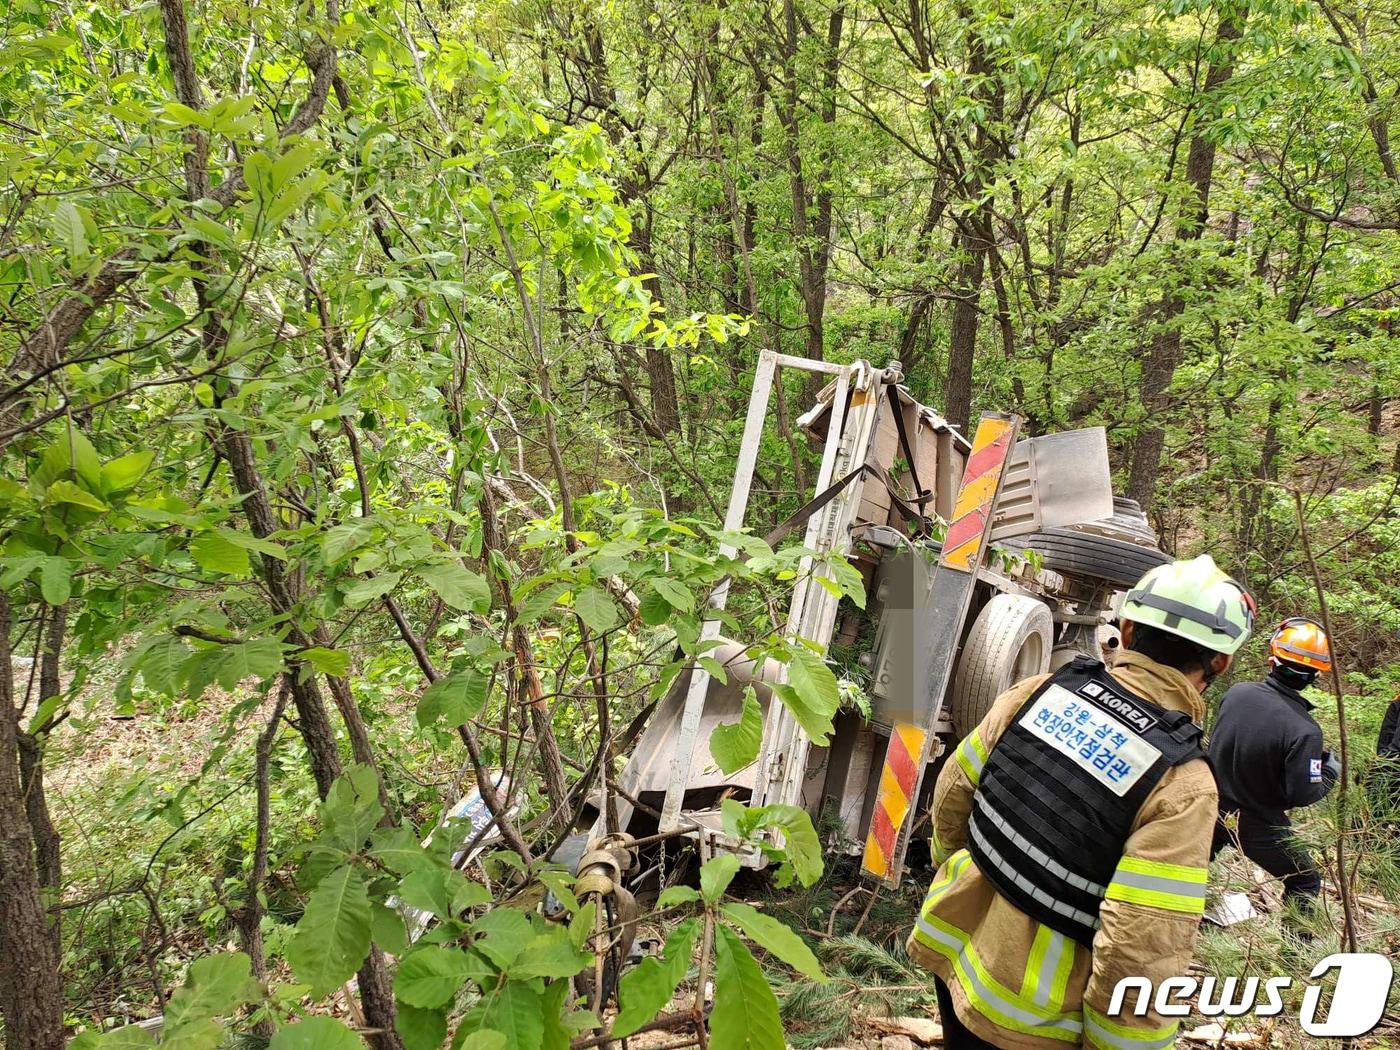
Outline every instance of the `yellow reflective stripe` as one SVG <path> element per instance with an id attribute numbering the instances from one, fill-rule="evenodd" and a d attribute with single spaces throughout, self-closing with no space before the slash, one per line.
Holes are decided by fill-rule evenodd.
<path id="1" fill-rule="evenodd" d="M 1068 986 L 1076 955 L 1076 943 L 1066 937 L 1064 944 L 1065 949 L 1061 956 L 1059 963 L 1053 974 L 1048 1006 L 1053 1009 L 1059 1009 L 1063 1007 L 1066 999 Z"/>
<path id="2" fill-rule="evenodd" d="M 1205 885 L 1208 881 L 1208 869 L 1203 867 L 1181 865 L 1124 855 L 1119 862 L 1117 870 Z"/>
<path id="3" fill-rule="evenodd" d="M 1162 1027 L 1130 1027 L 1109 1019 L 1086 1003 L 1084 1009 L 1085 1034 L 1090 1044 L 1103 1050 L 1161 1050 L 1174 1044 L 1179 1023 L 1173 1021 Z"/>
<path id="4" fill-rule="evenodd" d="M 987 751 L 975 729 L 962 741 L 955 753 L 955 757 L 968 779 L 974 787 L 979 786 L 981 774 L 987 758 Z"/>
<path id="5" fill-rule="evenodd" d="M 1040 923 L 1028 959 L 1021 995 L 1037 1005 L 1057 1011 L 1063 1007 L 1069 979 L 1075 959 L 1075 944 L 1066 936 Z"/>
<path id="6" fill-rule="evenodd" d="M 1106 899 L 1198 916 L 1202 915 L 1204 910 L 1204 896 L 1193 897 L 1124 885 L 1116 882 L 1109 885 Z"/>
<path id="7" fill-rule="evenodd" d="M 971 859 L 968 851 L 963 849 L 952 855 L 936 875 L 921 907 L 921 914 L 926 914 L 928 910 L 967 867 Z"/>
<path id="8" fill-rule="evenodd" d="M 936 827 L 932 830 L 931 839 L 931 850 L 933 860 L 936 865 L 942 865 L 948 858 L 951 855 L 949 850 L 944 846 L 939 837 Z"/>
<path id="9" fill-rule="evenodd" d="M 1083 1029 L 1078 1013 L 1045 1009 L 1008 990 L 990 976 L 966 934 L 934 915 L 924 915 L 913 933 L 916 941 L 949 959 L 965 995 L 975 1009 L 1000 1027 L 1030 1035 L 1073 1043 L 1080 1042 Z"/>
<path id="10" fill-rule="evenodd" d="M 1125 856 L 1121 860 L 1106 893 L 1106 898 L 1170 911 L 1199 915 L 1203 913 L 1208 873 L 1207 869 L 1160 862 Z"/>
<path id="11" fill-rule="evenodd" d="M 1023 998 L 1034 999 L 1039 984 L 1038 978 L 1046 953 L 1050 946 L 1050 935 L 1053 931 L 1042 924 L 1038 926 L 1037 932 L 1028 955 L 1026 969 L 1020 993 Z"/>

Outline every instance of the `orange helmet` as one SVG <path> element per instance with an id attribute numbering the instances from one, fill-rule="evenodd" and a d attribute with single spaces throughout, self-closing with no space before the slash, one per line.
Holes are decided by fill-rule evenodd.
<path id="1" fill-rule="evenodd" d="M 1305 617 L 1291 617 L 1282 621 L 1271 637 L 1269 648 L 1271 656 L 1278 661 L 1321 672 L 1329 672 L 1332 667 L 1329 639 L 1323 627 L 1316 622 Z"/>

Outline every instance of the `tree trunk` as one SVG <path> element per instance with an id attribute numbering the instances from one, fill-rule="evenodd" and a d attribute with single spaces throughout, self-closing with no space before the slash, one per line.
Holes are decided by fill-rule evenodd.
<path id="1" fill-rule="evenodd" d="M 8 599 L 0 592 L 0 1015 L 4 1021 L 6 1046 L 11 1050 L 61 1050 L 65 1043 L 59 961 L 47 919 L 34 854 L 31 828 L 21 785 L 18 733 L 20 712 L 15 703 L 9 634 L 10 618 Z"/>
<path id="2" fill-rule="evenodd" d="M 243 903 L 230 914 L 239 931 L 243 949 L 250 959 L 252 976 L 260 982 L 267 979 L 266 955 L 261 926 L 264 910 L 261 894 L 267 871 L 270 833 L 271 763 L 273 749 L 290 693 L 290 679 L 284 672 L 271 715 L 255 744 L 255 768 L 256 816 L 253 858 L 247 879 Z M 253 1033 L 269 1039 L 276 1031 L 271 1019 L 263 1019 L 253 1026 Z"/>
<path id="3" fill-rule="evenodd" d="M 994 165 L 1002 156 L 1004 147 L 989 130 L 1001 124 L 1005 97 L 985 41 L 972 22 L 971 10 L 963 6 L 958 15 L 969 24 L 969 72 L 976 80 L 975 94 L 986 107 L 989 119 L 977 125 L 972 144 L 972 161 L 956 174 L 957 193 L 964 201 L 976 204 L 975 210 L 959 226 L 957 242 L 962 254 L 955 278 L 954 287 L 955 301 L 951 319 L 944 410 L 949 422 L 967 432 L 971 421 L 971 395 L 976 343 L 980 320 L 980 294 L 986 267 L 986 255 L 992 242 L 994 219 L 989 201 L 982 199 Z"/>
<path id="4" fill-rule="evenodd" d="M 930 289 L 921 282 L 910 305 L 908 314 L 900 338 L 898 360 L 902 363 L 905 375 L 912 378 L 918 370 L 920 355 L 917 351 L 919 335 L 934 299 Z M 914 243 L 914 249 L 921 256 L 932 253 L 931 236 L 941 218 L 947 203 L 947 179 L 941 176 L 933 189 Z"/>
<path id="5" fill-rule="evenodd" d="M 956 299 L 952 313 L 944 403 L 944 413 L 949 422 L 967 434 L 970 422 L 972 381 L 976 341 L 980 321 L 979 298 L 985 266 L 986 246 L 979 236 L 968 231 L 959 238 L 959 245 L 965 256 L 958 266 L 956 282 Z"/>
<path id="6" fill-rule="evenodd" d="M 287 675 L 297 716 L 297 728 L 306 744 L 309 763 L 320 797 L 324 798 L 343 769 L 337 742 L 316 675 L 296 660 L 288 662 Z M 245 432 L 228 430 L 224 438 L 226 455 L 251 532 L 261 540 L 275 532 L 276 521 L 254 458 L 251 440 Z M 396 1011 L 384 955 L 374 947 L 357 974 L 366 1020 L 378 1032 L 368 1037 L 375 1050 L 403 1050 L 403 1043 L 394 1026 Z M 288 638 L 300 647 L 308 647 L 312 641 L 291 615 L 296 604 L 291 587 L 279 560 L 262 554 L 259 559 L 260 570 L 273 610 L 294 624 Z M 383 788 L 377 767 L 370 763 L 380 781 Z"/>
<path id="7" fill-rule="evenodd" d="M 576 57 L 582 68 L 592 104 L 602 109 L 601 124 L 619 155 L 625 151 L 628 132 L 618 108 L 617 92 L 613 84 L 602 33 L 592 15 L 585 12 L 582 47 Z M 642 160 L 640 172 L 626 172 L 618 182 L 622 203 L 630 208 L 639 207 L 643 214 L 631 229 L 630 240 L 643 272 L 653 275 L 644 282 L 644 286 L 658 304 L 664 302 L 652 252 L 650 205 L 645 196 L 651 188 L 652 180 Z M 680 430 L 680 416 L 674 371 L 670 355 L 663 349 L 648 344 L 645 355 L 652 411 L 657 427 L 666 435 Z"/>
<path id="8" fill-rule="evenodd" d="M 1180 361 L 1181 337 L 1179 322 L 1185 306 L 1183 297 L 1175 292 L 1168 295 L 1157 311 L 1161 330 L 1153 337 L 1140 379 L 1140 398 L 1144 413 L 1144 426 L 1134 443 L 1128 494 L 1146 509 L 1153 507 L 1166 431 L 1160 422 L 1169 408 L 1168 392 Z M 1216 149 L 1214 141 L 1206 135 L 1210 122 L 1202 120 L 1191 140 L 1185 175 L 1193 190 L 1178 220 L 1175 237 L 1177 245 L 1185 246 L 1201 238 L 1209 213 L 1209 201 Z M 1231 10 L 1222 14 L 1215 38 L 1216 60 L 1209 66 L 1202 96 L 1208 96 L 1230 80 L 1234 66 L 1234 42 L 1240 39 L 1246 13 Z"/>
<path id="9" fill-rule="evenodd" d="M 35 849 L 37 873 L 49 913 L 49 928 L 57 958 L 62 956 L 61 911 L 57 905 L 62 886 L 61 837 L 52 821 L 47 804 L 43 773 L 43 748 L 53 721 L 49 719 L 31 732 L 18 731 L 18 740 L 21 783 Z M 40 667 L 38 704 L 59 695 L 61 691 L 59 664 L 66 631 L 67 612 L 65 605 L 53 609 L 48 623 Z"/>
<path id="10" fill-rule="evenodd" d="M 652 414 L 657 426 L 664 433 L 674 433 L 680 429 L 680 414 L 676 383 L 670 353 L 649 343 L 646 350 L 646 366 L 649 382 Z M 644 216 L 633 228 L 631 240 L 644 272 L 651 275 L 644 282 L 644 286 L 658 304 L 663 302 L 659 278 L 655 271 L 651 234 L 651 209 L 642 201 Z"/>
<path id="11" fill-rule="evenodd" d="M 827 296 L 826 281 L 831 251 L 831 227 L 833 208 L 831 169 L 832 158 L 829 146 L 821 148 L 817 192 L 812 195 L 804 168 L 800 140 L 799 72 L 794 68 L 800 44 L 794 0 L 783 0 L 785 36 L 781 44 L 783 59 L 783 90 L 777 112 L 783 128 L 792 210 L 792 224 L 798 262 L 799 290 L 805 312 L 805 354 L 816 361 L 824 359 L 824 314 Z M 822 94 L 817 107 L 824 125 L 834 122 L 840 44 L 844 27 L 844 5 L 837 5 L 829 15 L 822 68 Z M 820 383 L 822 377 L 814 374 L 808 386 Z"/>

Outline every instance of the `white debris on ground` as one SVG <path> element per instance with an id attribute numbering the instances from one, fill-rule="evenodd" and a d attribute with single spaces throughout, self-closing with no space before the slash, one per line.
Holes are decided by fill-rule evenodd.
<path id="1" fill-rule="evenodd" d="M 1236 1046 L 1263 1047 L 1267 1045 L 1267 1041 L 1262 1035 L 1248 1030 L 1227 1032 L 1220 1023 L 1210 1023 L 1180 1034 L 1180 1038 L 1191 1043 L 1202 1043 L 1214 1046 Z"/>

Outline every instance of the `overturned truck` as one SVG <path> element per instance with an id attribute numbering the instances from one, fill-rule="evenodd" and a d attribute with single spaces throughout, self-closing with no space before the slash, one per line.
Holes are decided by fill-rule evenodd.
<path id="1" fill-rule="evenodd" d="M 728 673 L 723 683 L 699 665 L 680 675 L 662 699 L 633 748 L 618 783 L 641 807 L 619 800 L 619 828 L 637 834 L 678 832 L 706 838 L 709 848 L 734 848 L 746 864 L 762 866 L 764 855 L 724 840 L 718 800 L 729 796 L 752 806 L 782 803 L 836 816 L 829 846 L 860 856 L 870 877 L 898 883 L 914 815 L 932 782 L 923 774 L 983 717 L 996 695 L 1018 680 L 1058 667 L 1080 653 L 1100 655 L 1098 628 L 1112 618 L 1116 595 L 1166 558 L 1138 505 L 1112 495 L 1105 435 L 1101 427 L 1019 439 L 1019 420 L 996 412 L 982 416 L 971 441 L 907 392 L 897 362 L 880 369 L 863 360 L 842 365 L 763 352 L 759 358 L 724 525 L 730 532 L 744 527 L 774 384 L 782 368 L 826 375 L 829 381 L 797 425 L 822 452 L 814 493 L 785 527 L 802 529 L 809 554 L 798 573 L 784 625 L 791 634 L 852 657 L 871 700 L 870 711 L 842 710 L 829 746 L 815 746 L 772 690 L 788 669 L 770 660 L 757 667 L 740 643 L 721 638 L 719 618 L 707 616 L 701 632 Z M 715 727 L 738 720 L 749 684 L 763 707 L 763 736 L 756 762 L 729 775 L 713 767 L 708 744 Z M 831 553 L 843 555 L 862 575 L 868 600 L 862 610 L 821 579 Z M 710 598 L 710 611 L 723 609 L 729 595 L 722 585 Z"/>

